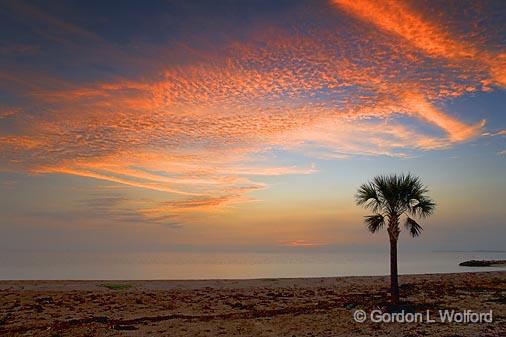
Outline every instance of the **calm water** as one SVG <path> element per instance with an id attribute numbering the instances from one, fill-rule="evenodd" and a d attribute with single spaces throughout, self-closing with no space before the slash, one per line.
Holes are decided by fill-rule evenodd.
<path id="1" fill-rule="evenodd" d="M 199 253 L 165 252 L 147 252 L 141 253 L 0 253 L 0 279 L 200 279 L 223 278 L 265 278 L 288 277 L 347 276 L 354 275 L 384 275 L 389 273 L 388 265 L 389 259 L 387 253 L 268 253 Z M 399 258 L 399 270 L 401 274 L 436 273 L 500 270 L 506 270 L 506 268 L 479 268 L 459 267 L 457 263 L 472 259 L 506 259 L 506 252 L 424 252 L 410 253 L 402 252 Z"/>

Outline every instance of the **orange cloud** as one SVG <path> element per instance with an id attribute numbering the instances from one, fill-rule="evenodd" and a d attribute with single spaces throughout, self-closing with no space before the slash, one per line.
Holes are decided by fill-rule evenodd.
<path id="1" fill-rule="evenodd" d="M 96 179 L 109 181 L 130 186 L 135 187 L 158 191 L 172 193 L 176 194 L 191 195 L 199 195 L 189 192 L 182 191 L 163 186 L 159 183 L 147 183 L 137 182 L 131 179 L 120 178 L 113 175 L 104 174 L 96 173 L 91 171 L 75 169 L 67 168 L 63 167 L 61 168 L 41 168 L 33 171 L 36 173 L 40 174 L 45 173 L 60 173 L 79 176 L 92 178 Z"/>
<path id="2" fill-rule="evenodd" d="M 224 196 L 214 196 L 200 197 L 183 200 L 175 201 L 168 201 L 163 203 L 162 206 L 174 211 L 182 212 L 187 211 L 208 211 L 216 208 L 216 207 L 237 202 L 238 195 L 228 195 Z"/>
<path id="3" fill-rule="evenodd" d="M 301 239 L 300 240 L 282 241 L 279 243 L 284 246 L 295 247 L 319 247 L 328 245 L 328 243 L 314 241 L 310 241 Z"/>
<path id="4" fill-rule="evenodd" d="M 345 158 L 356 155 L 405 157 L 414 151 L 442 149 L 477 137 L 482 132 L 483 122 L 471 125 L 437 108 L 436 103 L 490 87 L 490 83 L 500 82 L 500 66 L 497 71 L 489 60 L 476 51 L 477 47 L 455 42 L 453 37 L 399 2 L 335 1 L 338 5 L 378 28 L 410 41 L 415 48 L 401 48 L 391 34 L 380 34 L 353 19 L 344 27 L 295 32 L 267 26 L 252 35 L 249 42 L 231 41 L 219 55 L 210 53 L 183 64 L 164 64 L 155 76 L 124 78 L 83 84 L 71 83 L 46 74 L 0 72 L 5 86 L 15 83 L 32 106 L 44 108 L 32 114 L 19 107 L 0 110 L 0 118 L 15 118 L 21 132 L 0 136 L 0 159 L 6 162 L 5 168 L 36 173 L 62 173 L 109 181 L 127 186 L 165 192 L 170 200 L 162 206 L 145 211 L 160 216 L 168 212 L 173 216 L 194 211 L 209 211 L 239 202 L 252 201 L 247 193 L 268 187 L 261 180 L 263 176 L 316 173 L 315 165 L 295 166 L 278 161 L 271 155 L 273 151 L 296 151 L 310 158 Z M 445 136 L 428 134 L 397 121 L 398 116 L 410 117 L 440 128 Z M 46 17 L 55 26 L 65 28 L 81 38 L 95 39 L 86 33 Z M 423 54 L 451 59 L 470 59 L 473 63 L 462 66 L 458 63 L 426 59 Z M 367 10 L 374 10 L 382 15 L 371 15 Z M 490 69 L 494 72 L 493 81 L 489 79 Z M 44 86 L 46 78 L 52 85 Z"/>
<path id="5" fill-rule="evenodd" d="M 453 142 L 459 142 L 468 140 L 479 135 L 482 128 L 485 124 L 484 120 L 475 125 L 468 125 L 453 117 L 447 115 L 435 108 L 429 103 L 421 95 L 413 93 L 408 93 L 405 97 L 409 110 L 414 112 L 417 115 L 431 123 L 439 127 L 448 133 L 449 139 Z"/>
<path id="6" fill-rule="evenodd" d="M 424 17 L 409 7 L 408 2 L 396 0 L 383 1 L 365 0 L 331 0 L 334 4 L 362 20 L 369 22 L 388 32 L 392 33 L 408 41 L 412 45 L 430 55 L 459 60 L 471 60 L 479 62 L 487 66 L 494 81 L 501 86 L 506 85 L 506 53 L 496 54 L 487 52 L 466 42 L 464 37 L 456 38 L 449 32 L 432 20 Z"/>

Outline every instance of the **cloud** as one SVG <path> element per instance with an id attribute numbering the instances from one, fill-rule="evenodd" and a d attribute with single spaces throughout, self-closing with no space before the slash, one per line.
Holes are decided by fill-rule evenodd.
<path id="1" fill-rule="evenodd" d="M 116 225 L 120 224 L 141 225 L 162 226 L 168 228 L 179 228 L 183 225 L 179 222 L 179 216 L 173 213 L 167 208 L 154 211 L 152 206 L 158 203 L 154 200 L 146 199 L 135 199 L 129 198 L 116 194 L 101 194 L 91 195 L 90 197 L 76 200 L 67 207 L 57 207 L 59 208 L 45 207 L 42 209 L 31 209 L 23 212 L 22 217 L 30 220 L 33 218 L 38 221 L 45 220 L 52 222 L 60 220 L 52 224 L 65 223 L 79 219 L 86 219 L 86 225 L 97 223 L 103 225 L 103 223 Z"/>
<path id="2" fill-rule="evenodd" d="M 236 196 L 232 195 L 225 196 L 210 196 L 206 197 L 194 198 L 184 200 L 174 201 L 168 201 L 163 203 L 162 205 L 167 208 L 173 210 L 181 212 L 186 211 L 204 210 L 204 211 L 215 208 L 219 206 L 233 202 Z"/>
<path id="3" fill-rule="evenodd" d="M 17 55 L 32 54 L 38 52 L 40 47 L 37 45 L 18 44 L 16 45 L 0 45 L 0 55 Z"/>
<path id="4" fill-rule="evenodd" d="M 486 136 L 494 137 L 497 136 L 506 136 L 506 129 L 502 129 L 495 132 L 485 132 L 481 135 Z"/>
<path id="5" fill-rule="evenodd" d="M 0 119 L 2 119 L 12 117 L 16 115 L 16 114 L 20 112 L 20 109 L 18 108 L 11 107 L 5 106 L 1 106 L 0 104 Z"/>
<path id="6" fill-rule="evenodd" d="M 409 111 L 413 111 L 417 115 L 444 130 L 448 135 L 450 140 L 456 142 L 466 141 L 475 137 L 478 135 L 485 124 L 484 120 L 475 125 L 468 125 L 455 118 L 443 113 L 428 102 L 420 95 L 412 93 L 408 93 L 405 98 Z"/>
<path id="7" fill-rule="evenodd" d="M 2 7 L 14 13 L 13 17 L 22 21 L 28 18 L 32 24 L 36 23 L 39 24 L 37 31 L 41 35 L 55 40 L 62 41 L 61 33 L 64 33 L 75 37 L 93 41 L 94 42 L 103 42 L 103 39 L 99 36 L 78 26 L 49 14 L 35 6 L 24 3 L 20 0 L 15 2 L 8 2 L 2 3 Z"/>
<path id="8" fill-rule="evenodd" d="M 320 247 L 328 245 L 328 243 L 320 242 L 316 241 L 312 241 L 300 239 L 300 240 L 281 241 L 280 243 L 282 246 L 297 247 Z"/>
<path id="9" fill-rule="evenodd" d="M 0 72 L 4 85 L 16 88 L 24 103 L 0 110 L 0 123 L 15 124 L 17 132 L 0 133 L 0 159 L 4 170 L 20 170 L 33 174 L 59 173 L 86 177 L 166 193 L 168 202 L 143 208 L 143 212 L 155 218 L 169 212 L 171 216 L 197 211 L 212 212 L 240 202 L 252 201 L 251 192 L 266 188 L 263 177 L 290 174 L 310 174 L 319 171 L 314 164 L 295 165 L 272 154 L 295 152 L 313 163 L 313 159 L 342 159 L 354 156 L 388 156 L 407 157 L 418 151 L 440 150 L 473 139 L 483 133 L 484 122 L 468 122 L 441 109 L 439 103 L 501 84 L 501 55 L 491 51 L 478 52 L 480 47 L 458 38 L 400 2 L 336 1 L 337 10 L 324 23 L 318 11 L 301 14 L 308 24 L 304 27 L 295 19 L 285 25 L 269 24 L 248 33 L 247 39 L 225 39 L 218 51 L 181 47 L 181 42 L 156 47 L 162 51 L 160 59 L 146 61 L 160 66 L 154 74 L 76 81 L 59 77 L 49 71 L 12 73 L 8 70 Z M 100 46 L 107 44 L 100 36 L 42 12 L 38 9 L 24 6 L 14 8 L 54 29 L 62 29 L 66 34 Z M 185 62 L 163 61 L 172 52 L 192 54 Z M 125 54 L 109 46 L 108 53 L 123 65 Z M 432 126 L 435 131 L 427 132 L 426 125 Z M 408 44 L 399 44 L 399 39 L 407 40 Z M 369 15 L 372 9 L 380 15 Z"/>
<path id="10" fill-rule="evenodd" d="M 467 39 L 462 36 L 454 37 L 448 29 L 434 21 L 434 17 L 430 18 L 425 17 L 411 8 L 407 2 L 401 1 L 348 0 L 331 0 L 335 5 L 360 19 L 371 23 L 383 30 L 396 35 L 407 41 L 413 46 L 421 50 L 428 55 L 460 61 L 471 60 L 482 64 L 488 68 L 493 81 L 502 86 L 506 86 L 506 54 L 485 51 L 469 43 Z M 447 20 L 448 16 L 442 18 Z"/>

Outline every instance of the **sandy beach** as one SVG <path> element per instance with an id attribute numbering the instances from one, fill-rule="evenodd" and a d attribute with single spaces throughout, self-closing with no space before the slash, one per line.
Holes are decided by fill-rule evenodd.
<path id="1" fill-rule="evenodd" d="M 257 336 L 492 336 L 506 336 L 506 272 L 481 272 L 472 273 L 417 275 L 400 276 L 402 298 L 417 312 L 425 313 L 428 309 L 436 322 L 393 323 L 355 322 L 352 314 L 357 310 L 364 310 L 367 314 L 376 309 L 384 309 L 388 302 L 388 277 L 349 277 L 241 280 L 138 281 L 0 281 L 0 336 Z M 438 314 L 440 309 L 481 312 L 493 311 L 493 323 L 441 323 Z"/>

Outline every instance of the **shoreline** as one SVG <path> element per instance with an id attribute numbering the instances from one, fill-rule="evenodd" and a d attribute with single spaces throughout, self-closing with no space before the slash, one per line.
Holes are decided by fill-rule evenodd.
<path id="1" fill-rule="evenodd" d="M 64 291 L 75 290 L 100 290 L 104 289 L 103 284 L 110 283 L 114 284 L 117 283 L 126 284 L 144 289 L 160 290 L 179 289 L 200 289 L 209 287 L 214 288 L 221 289 L 229 287 L 234 288 L 248 288 L 262 286 L 270 286 L 274 283 L 279 286 L 285 286 L 289 285 L 293 286 L 314 287 L 331 284 L 336 281 L 374 281 L 389 282 L 390 275 L 369 275 L 365 276 L 359 275 L 357 276 L 336 276 L 314 277 L 291 277 L 269 278 L 236 278 L 184 279 L 138 279 L 134 280 L 124 279 L 107 279 L 87 280 L 69 279 L 47 280 L 43 279 L 37 280 L 0 280 L 0 291 L 22 287 L 16 290 L 56 290 Z M 488 267 L 472 267 L 480 270 L 445 273 L 400 274 L 399 281 L 402 284 L 403 279 L 432 279 L 443 276 L 463 276 L 469 274 L 479 275 L 482 274 L 488 275 L 493 274 L 506 274 L 506 270 L 497 270 L 487 271 L 482 269 Z"/>
<path id="2" fill-rule="evenodd" d="M 24 283 L 37 282 L 53 282 L 57 283 L 62 282 L 83 282 L 81 283 L 94 282 L 167 282 L 171 283 L 176 282 L 215 282 L 213 281 L 225 282 L 234 281 L 234 282 L 272 280 L 309 280 L 316 279 L 320 280 L 340 278 L 377 278 L 390 277 L 390 274 L 379 274 L 375 275 L 346 275 L 324 276 L 305 276 L 283 277 L 263 277 L 241 278 L 191 278 L 169 279 L 164 278 L 142 279 L 143 278 L 133 279 L 127 278 L 123 279 L 117 278 L 77 279 L 30 279 L 0 279 L 0 291 L 3 284 L 20 282 Z M 418 273 L 399 274 L 399 277 L 408 277 L 448 275 L 473 274 L 480 273 L 499 273 L 506 272 L 506 264 L 499 263 L 485 266 L 462 266 L 463 271 Z"/>
<path id="3" fill-rule="evenodd" d="M 306 336 L 388 336 L 392 335 L 469 336 L 485 335 L 489 337 L 504 336 L 506 323 L 506 271 L 479 272 L 400 275 L 401 299 L 419 313 L 429 310 L 435 314 L 439 309 L 470 310 L 477 312 L 494 311 L 494 322 L 485 324 L 372 323 L 358 323 L 353 320 L 354 310 L 382 310 L 389 305 L 389 276 L 351 276 L 343 277 L 225 280 L 147 280 L 128 281 L 108 280 L 86 281 L 0 281 L 0 336 L 72 337 L 135 336 Z"/>

